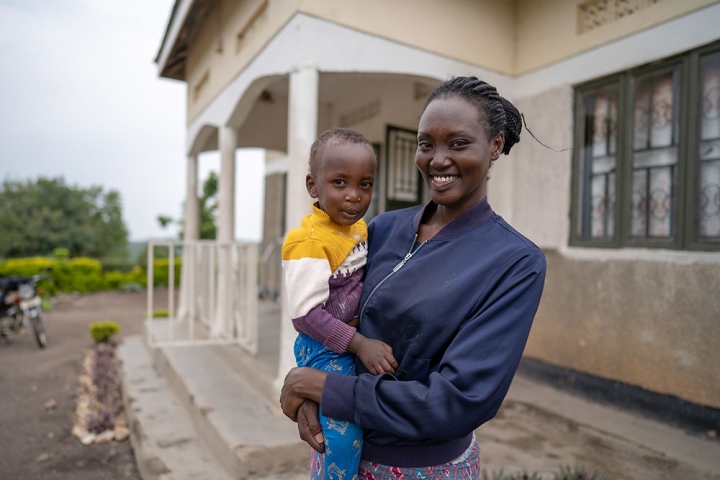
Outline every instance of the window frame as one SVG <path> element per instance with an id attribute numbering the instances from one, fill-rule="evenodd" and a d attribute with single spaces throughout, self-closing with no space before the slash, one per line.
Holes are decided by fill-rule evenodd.
<path id="1" fill-rule="evenodd" d="M 720 41 L 645 65 L 607 76 L 575 86 L 573 102 L 573 149 L 571 175 L 570 229 L 569 246 L 596 248 L 634 248 L 715 251 L 720 250 L 720 241 L 703 241 L 698 239 L 697 225 L 699 180 L 698 176 L 700 122 L 701 60 L 703 56 L 720 53 Z M 634 238 L 630 235 L 631 221 L 632 173 L 633 169 L 634 99 L 635 87 L 643 78 L 675 68 L 679 70 L 679 92 L 676 100 L 679 104 L 678 128 L 677 173 L 675 184 L 675 217 L 671 228 L 675 231 L 672 239 Z M 584 131 L 584 99 L 590 95 L 595 95 L 603 89 L 617 87 L 616 155 L 615 178 L 614 232 L 609 240 L 602 238 L 583 238 L 581 234 L 583 202 L 583 193 Z"/>

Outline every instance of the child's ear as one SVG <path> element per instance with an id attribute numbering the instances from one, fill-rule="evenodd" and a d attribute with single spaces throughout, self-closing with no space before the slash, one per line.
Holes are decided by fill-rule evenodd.
<path id="1" fill-rule="evenodd" d="M 306 188 L 310 196 L 314 199 L 318 197 L 315 179 L 312 174 L 307 174 L 306 179 Z"/>

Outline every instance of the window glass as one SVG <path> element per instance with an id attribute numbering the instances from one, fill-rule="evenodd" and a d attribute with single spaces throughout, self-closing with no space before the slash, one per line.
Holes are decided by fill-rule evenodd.
<path id="1" fill-rule="evenodd" d="M 630 236 L 635 239 L 670 239 L 674 237 L 675 223 L 679 125 L 679 97 L 680 77 L 679 66 L 671 70 L 637 79 L 634 95 L 633 106 L 634 110 L 631 203 L 631 217 Z"/>
<path id="2" fill-rule="evenodd" d="M 616 198 L 615 179 L 617 163 L 617 87 L 610 87 L 584 96 L 582 116 L 583 128 L 583 150 L 580 167 L 582 184 L 580 201 L 582 206 L 580 211 L 579 234 L 582 238 L 604 239 L 608 240 L 612 239 L 615 229 L 614 207 Z"/>
<path id="3" fill-rule="evenodd" d="M 701 65 L 700 112 L 700 139 L 698 163 L 698 192 L 697 235 L 698 239 L 720 241 L 720 52 L 702 58 Z"/>

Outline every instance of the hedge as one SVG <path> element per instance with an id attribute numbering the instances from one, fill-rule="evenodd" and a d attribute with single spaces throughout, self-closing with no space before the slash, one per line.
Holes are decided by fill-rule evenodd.
<path id="1" fill-rule="evenodd" d="M 0 261 L 0 276 L 19 275 L 30 277 L 37 274 L 42 274 L 46 277 L 40 284 L 50 294 L 75 291 L 83 293 L 104 290 L 121 289 L 124 284 L 135 283 L 145 287 L 147 283 L 147 270 L 137 265 L 127 272 L 115 269 L 105 270 L 98 260 L 85 257 L 78 257 L 70 259 L 59 259 L 43 257 L 32 257 L 30 258 L 17 258 Z M 169 259 L 156 259 L 153 263 L 153 285 L 158 286 L 168 286 L 169 264 Z M 175 286 L 179 286 L 182 260 L 178 257 L 175 261 Z"/>

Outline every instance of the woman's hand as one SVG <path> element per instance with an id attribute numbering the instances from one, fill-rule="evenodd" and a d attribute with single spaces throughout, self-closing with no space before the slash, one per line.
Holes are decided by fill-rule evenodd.
<path id="1" fill-rule="evenodd" d="M 280 401 L 283 412 L 287 417 L 294 421 L 298 421 L 298 410 L 303 403 L 308 399 L 320 404 L 322 394 L 322 390 L 327 373 L 312 368 L 304 367 L 295 367 L 290 370 L 286 376 L 284 382 L 281 392 Z"/>
<path id="2" fill-rule="evenodd" d="M 322 433 L 322 428 L 319 420 L 318 409 L 318 404 L 307 399 L 300 407 L 297 413 L 297 417 L 298 429 L 301 439 L 307 443 L 316 451 L 321 454 L 325 451 L 324 437 Z"/>

